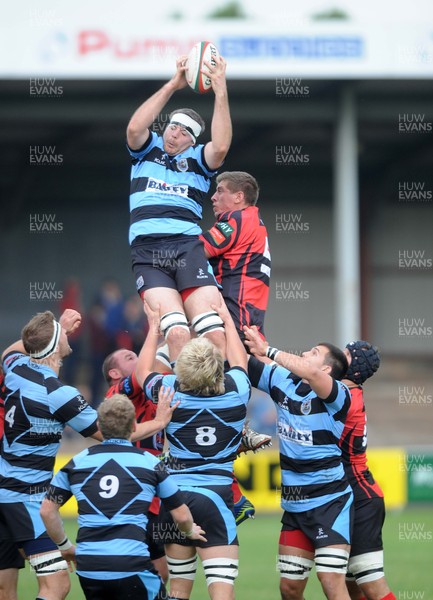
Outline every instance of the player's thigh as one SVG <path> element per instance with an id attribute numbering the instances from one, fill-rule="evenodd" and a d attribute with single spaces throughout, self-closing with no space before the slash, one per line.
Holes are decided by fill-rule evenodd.
<path id="1" fill-rule="evenodd" d="M 20 569 L 24 567 L 24 560 L 18 549 L 18 547 L 13 538 L 6 524 L 0 515 L 0 589 L 2 586 L 2 582 L 1 575 L 5 575 L 5 580 L 9 580 L 11 577 L 3 571 L 10 570 L 15 571 L 15 569 Z"/>
<path id="2" fill-rule="evenodd" d="M 5 503 L 1 505 L 3 516 L 3 524 L 6 519 L 6 526 L 11 540 L 15 541 L 18 548 L 22 548 L 26 556 L 39 552 L 45 552 L 53 550 L 57 550 L 57 546 L 53 543 L 46 532 L 45 526 L 40 515 L 40 508 L 41 502 L 35 501 L 9 503 Z"/>
<path id="3" fill-rule="evenodd" d="M 185 546 L 175 543 L 170 543 L 165 545 L 165 551 L 166 555 L 180 560 L 187 560 L 192 558 L 196 555 L 196 551 L 195 547 L 191 546 Z"/>
<path id="4" fill-rule="evenodd" d="M 206 548 L 197 548 L 197 553 L 202 561 L 204 560 L 222 557 L 238 559 L 239 555 L 239 546 L 235 545 L 231 545 L 227 546 L 214 546 Z"/>
<path id="5" fill-rule="evenodd" d="M 160 315 L 162 316 L 166 313 L 174 311 L 184 312 L 184 309 L 180 294 L 177 290 L 163 287 L 157 287 L 146 290 L 144 294 L 144 298 L 153 311 L 159 306 Z"/>
<path id="6" fill-rule="evenodd" d="M 214 310 L 210 306 L 215 305 L 219 306 L 221 302 L 220 299 L 220 294 L 218 288 L 213 285 L 207 285 L 209 286 L 198 287 L 191 293 L 185 301 L 185 310 L 188 317 L 191 321 L 196 316 L 203 313 Z"/>

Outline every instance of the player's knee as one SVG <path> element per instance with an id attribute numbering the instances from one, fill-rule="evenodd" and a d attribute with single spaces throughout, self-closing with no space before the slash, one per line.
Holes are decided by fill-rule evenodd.
<path id="1" fill-rule="evenodd" d="M 233 585 L 238 575 L 238 568 L 239 560 L 232 558 L 214 558 L 210 559 L 202 560 L 202 564 L 206 580 L 207 587 L 213 583 L 224 583 Z"/>
<path id="2" fill-rule="evenodd" d="M 329 547 L 325 548 L 316 549 L 315 556 L 316 573 L 333 573 L 345 575 L 346 574 L 349 556 L 349 552 L 340 548 Z"/>
<path id="3" fill-rule="evenodd" d="M 189 340 L 190 336 L 189 328 L 187 319 L 184 313 L 179 311 L 172 311 L 161 316 L 160 321 L 160 329 L 166 340 L 170 337 L 170 342 L 174 342 L 185 343 Z"/>
<path id="4" fill-rule="evenodd" d="M 194 581 L 196 573 L 197 567 L 197 555 L 191 558 L 183 559 L 177 559 L 166 555 L 168 570 L 169 579 L 177 579 L 175 578 L 184 579 Z"/>
<path id="5" fill-rule="evenodd" d="M 213 335 L 217 333 L 224 334 L 224 325 L 222 320 L 216 311 L 209 311 L 195 316 L 192 320 L 191 323 L 194 330 L 199 337 L 205 335 Z"/>
<path id="6" fill-rule="evenodd" d="M 355 579 L 358 585 L 375 581 L 384 577 L 384 572 L 383 551 L 377 551 L 354 556 L 349 559 L 347 579 Z"/>
<path id="7" fill-rule="evenodd" d="M 281 576 L 280 581 L 279 587 L 282 600 L 297 600 L 302 596 L 302 592 L 307 582 L 299 579 L 296 580 Z"/>
<path id="8" fill-rule="evenodd" d="M 56 597 L 64 600 L 68 594 L 71 586 L 70 582 L 68 565 L 58 550 L 40 555 L 33 555 L 29 560 L 31 566 L 34 570 L 38 578 L 39 588 L 39 593 L 41 597 L 50 596 L 55 593 Z"/>

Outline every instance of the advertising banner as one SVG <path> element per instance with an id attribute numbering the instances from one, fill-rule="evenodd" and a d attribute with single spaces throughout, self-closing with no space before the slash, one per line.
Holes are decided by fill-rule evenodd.
<path id="1" fill-rule="evenodd" d="M 2 14 L 0 45 L 0 78 L 40 77 L 74 78 L 167 79 L 173 72 L 177 55 L 187 54 L 194 43 L 204 40 L 212 41 L 228 62 L 228 78 L 248 79 L 280 78 L 284 86 L 284 79 L 290 77 L 331 78 L 416 78 L 433 76 L 433 28 L 426 23 L 399 24 L 387 27 L 377 22 L 353 23 L 349 21 L 303 21 L 286 25 L 275 21 L 240 19 L 193 19 L 186 16 L 183 20 L 151 19 L 146 3 L 131 0 L 127 12 L 117 3 L 101 3 L 79 1 L 61 5 L 49 2 L 6 5 Z"/>

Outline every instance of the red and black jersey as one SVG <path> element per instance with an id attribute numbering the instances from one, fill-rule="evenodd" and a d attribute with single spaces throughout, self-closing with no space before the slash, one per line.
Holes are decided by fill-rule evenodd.
<path id="1" fill-rule="evenodd" d="M 339 443 L 342 453 L 343 465 L 355 496 L 355 499 L 377 497 L 383 497 L 383 493 L 381 489 L 374 479 L 368 468 L 366 451 L 367 449 L 367 419 L 364 401 L 363 400 L 363 391 L 362 386 L 350 387 L 351 402 L 345 423 L 345 426 Z"/>
<path id="2" fill-rule="evenodd" d="M 111 386 L 106 393 L 106 397 L 110 397 L 117 393 L 126 395 L 134 404 L 137 424 L 155 419 L 156 409 L 156 405 L 150 400 L 145 398 L 143 390 L 139 385 L 134 374 L 124 378 L 118 383 Z M 147 438 L 135 442 L 136 446 L 150 452 L 154 455 L 158 455 L 162 453 L 164 442 L 164 430 Z"/>
<path id="3" fill-rule="evenodd" d="M 244 209 L 223 213 L 210 230 L 200 236 L 209 255 L 209 259 L 218 283 L 222 286 L 222 294 L 240 335 L 243 339 L 242 326 L 256 325 L 263 333 L 264 318 L 268 302 L 271 265 L 267 231 L 256 206 L 250 206 Z"/>

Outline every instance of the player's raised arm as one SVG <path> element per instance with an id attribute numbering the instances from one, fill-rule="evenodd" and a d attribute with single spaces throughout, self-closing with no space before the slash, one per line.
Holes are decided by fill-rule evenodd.
<path id="1" fill-rule="evenodd" d="M 216 64 L 213 66 L 209 63 L 205 63 L 208 69 L 215 97 L 214 109 L 211 127 L 211 141 L 205 147 L 205 159 L 210 169 L 217 169 L 222 165 L 230 147 L 232 139 L 232 125 L 229 106 L 228 95 L 226 80 L 226 61 L 220 56 L 215 59 Z"/>
<path id="2" fill-rule="evenodd" d="M 148 319 L 149 327 L 148 333 L 145 341 L 139 354 L 135 372 L 135 376 L 138 384 L 142 387 L 144 382 L 147 377 L 153 370 L 157 346 L 160 333 L 159 324 L 159 305 L 158 308 L 158 312 L 152 310 L 147 302 L 143 299 L 143 307 Z"/>
<path id="3" fill-rule="evenodd" d="M 137 150 L 141 148 L 149 137 L 149 128 L 160 113 L 171 97 L 176 91 L 184 88 L 187 84 L 185 77 L 185 68 L 186 56 L 179 56 L 176 61 L 176 71 L 172 78 L 167 82 L 135 111 L 131 118 L 127 127 L 127 142 L 131 150 Z"/>
<path id="4" fill-rule="evenodd" d="M 281 351 L 268 345 L 266 341 L 261 338 L 256 328 L 243 327 L 246 338 L 245 342 L 255 356 L 260 357 L 266 356 L 280 365 L 307 381 L 318 397 L 324 399 L 328 398 L 332 390 L 333 384 L 333 379 L 330 374 L 332 368 L 322 361 L 322 354 L 326 354 L 326 347 L 320 344 L 301 356 Z"/>
<path id="5" fill-rule="evenodd" d="M 226 356 L 229 363 L 230 367 L 239 366 L 246 370 L 247 370 L 248 358 L 245 348 L 239 336 L 233 321 L 222 296 L 220 295 L 221 305 L 212 305 L 212 308 L 218 313 L 224 324 L 226 339 Z"/>

